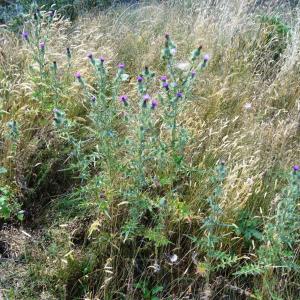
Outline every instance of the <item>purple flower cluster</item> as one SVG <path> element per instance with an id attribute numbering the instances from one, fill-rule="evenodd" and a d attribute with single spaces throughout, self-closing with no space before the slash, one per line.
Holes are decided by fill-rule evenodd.
<path id="1" fill-rule="evenodd" d="M 168 76 L 164 75 L 160 77 L 160 79 L 162 82 L 162 84 L 163 88 L 167 90 L 168 92 L 169 88 L 169 85 L 167 81 L 167 77 Z"/>
<path id="2" fill-rule="evenodd" d="M 150 95 L 149 94 L 145 94 L 143 97 L 143 102 L 142 106 L 145 108 L 146 108 L 148 103 L 151 99 Z M 151 109 L 153 110 L 157 108 L 158 104 L 158 103 L 157 99 L 152 99 L 151 104 Z"/>

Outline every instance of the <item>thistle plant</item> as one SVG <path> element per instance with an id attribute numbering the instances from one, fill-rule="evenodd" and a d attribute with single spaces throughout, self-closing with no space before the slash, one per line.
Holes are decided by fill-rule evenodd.
<path id="1" fill-rule="evenodd" d="M 145 165 L 151 158 L 151 148 L 150 141 L 153 135 L 153 127 L 152 112 L 157 108 L 158 102 L 156 99 L 151 99 L 151 96 L 148 94 L 150 82 L 155 73 L 150 71 L 148 67 L 146 67 L 143 72 L 143 76 L 138 76 L 137 81 L 137 89 L 139 96 L 140 100 L 139 108 L 136 120 L 137 126 L 138 145 L 137 152 L 137 168 L 138 172 L 137 176 L 138 180 L 137 185 L 141 188 L 146 184 L 145 171 Z"/>
<path id="2" fill-rule="evenodd" d="M 49 62 L 47 55 L 52 27 L 57 20 L 55 10 L 46 11 L 42 11 L 34 4 L 33 4 L 27 18 L 25 25 L 26 30 L 24 29 L 22 33 L 22 38 L 32 60 L 33 64 L 29 64 L 30 81 L 32 81 L 35 86 L 33 94 L 33 99 L 37 100 L 44 108 L 48 109 L 48 108 L 52 109 L 58 106 L 62 88 L 58 74 L 58 66 L 57 61 Z M 69 67 L 70 65 L 70 57 L 68 56 Z"/>
<path id="3" fill-rule="evenodd" d="M 32 8 L 31 6 L 31 11 L 28 16 L 29 20 L 27 25 L 33 29 L 30 31 L 22 31 L 22 37 L 31 50 L 32 56 L 34 60 L 39 66 L 39 72 L 41 79 L 45 74 L 45 55 L 46 45 L 48 38 L 50 27 L 53 21 L 54 16 L 53 11 L 47 12 L 41 11 L 38 6 L 33 3 Z"/>
<path id="4" fill-rule="evenodd" d="M 105 163 L 107 172 L 108 171 L 111 181 L 115 175 L 118 168 L 117 163 L 116 151 L 119 147 L 121 145 L 119 139 L 119 130 L 118 105 L 119 107 L 118 98 L 122 82 L 128 79 L 129 75 L 125 73 L 125 64 L 119 64 L 115 75 L 113 79 L 111 79 L 107 71 L 104 58 L 100 57 L 97 61 L 92 54 L 88 54 L 88 58 L 93 68 L 97 83 L 95 95 L 89 92 L 84 80 L 77 72 L 76 77 L 80 83 L 84 90 L 85 96 L 90 103 L 91 110 L 89 116 L 96 134 L 96 150 Z M 124 95 L 121 99 L 126 106 L 128 98 Z"/>
<path id="5" fill-rule="evenodd" d="M 295 260 L 294 248 L 298 243 L 300 235 L 299 203 L 300 195 L 300 167 L 296 164 L 289 176 L 288 185 L 282 190 L 281 197 L 277 204 L 274 215 L 270 217 L 266 220 L 262 237 L 263 244 L 260 247 L 258 251 L 258 258 L 255 264 L 247 264 L 240 269 L 236 274 L 239 275 L 258 275 L 262 276 L 263 285 L 262 296 L 267 297 L 270 299 L 281 299 L 280 296 L 272 286 L 273 281 L 277 276 L 282 277 L 284 273 L 292 271 L 299 273 L 299 266 Z"/>
<path id="6" fill-rule="evenodd" d="M 224 238 L 229 234 L 228 229 L 232 228 L 232 224 L 227 224 L 221 221 L 224 213 L 222 208 L 218 203 L 223 193 L 223 189 L 222 187 L 227 175 L 226 165 L 224 161 L 221 161 L 216 169 L 216 174 L 211 177 L 211 183 L 215 186 L 212 195 L 206 199 L 209 208 L 207 216 L 204 220 L 202 227 L 203 233 L 203 237 L 199 239 L 196 237 L 191 238 L 204 253 L 204 262 L 198 262 L 197 267 L 201 274 L 205 276 L 206 282 L 206 289 L 209 288 L 211 274 L 221 269 L 228 267 L 237 262 L 238 258 L 236 255 L 232 255 L 220 249 L 222 240 Z"/>
<path id="7" fill-rule="evenodd" d="M 188 62 L 181 63 L 176 61 L 176 46 L 169 34 L 165 34 L 165 46 L 162 52 L 162 58 L 165 62 L 167 74 L 161 77 L 161 84 L 162 92 L 159 99 L 163 103 L 164 117 L 167 127 L 170 131 L 170 142 L 164 145 L 164 149 L 171 149 L 171 159 L 174 163 L 175 169 L 180 165 L 183 160 L 183 154 L 186 142 L 188 141 L 186 130 L 180 126 L 178 119 L 180 114 L 184 109 L 190 99 L 192 89 L 196 79 L 197 74 L 201 72 L 207 65 L 209 58 L 207 54 L 201 59 L 201 54 L 202 46 L 200 46 L 194 50 L 191 54 Z"/>

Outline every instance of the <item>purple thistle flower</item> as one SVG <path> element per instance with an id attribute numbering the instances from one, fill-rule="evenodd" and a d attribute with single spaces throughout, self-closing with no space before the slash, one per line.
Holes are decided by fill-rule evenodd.
<path id="1" fill-rule="evenodd" d="M 177 98 L 182 98 L 183 97 L 183 93 L 182 92 L 178 92 L 176 95 Z"/>
<path id="2" fill-rule="evenodd" d="M 94 95 L 91 96 L 91 100 L 94 104 L 96 101 L 96 96 Z"/>
<path id="3" fill-rule="evenodd" d="M 195 78 L 196 74 L 196 71 L 194 69 L 191 73 L 191 77 L 194 78 Z"/>
<path id="4" fill-rule="evenodd" d="M 93 59 L 93 55 L 94 54 L 90 53 L 86 56 L 91 60 Z"/>
<path id="5" fill-rule="evenodd" d="M 55 11 L 54 10 L 51 10 L 49 11 L 49 15 L 52 19 L 54 17 Z"/>
<path id="6" fill-rule="evenodd" d="M 298 165 L 294 165 L 293 167 L 293 171 L 296 172 L 300 170 L 300 166 Z"/>
<path id="7" fill-rule="evenodd" d="M 162 82 L 166 82 L 167 80 L 167 76 L 166 75 L 162 75 L 164 76 L 160 76 L 162 77 L 160 78 Z"/>
<path id="8" fill-rule="evenodd" d="M 205 55 L 204 56 L 204 62 L 207 63 L 209 59 L 210 58 L 208 54 L 207 54 Z"/>
<path id="9" fill-rule="evenodd" d="M 151 98 L 149 94 L 145 94 L 143 97 L 143 107 L 146 107 L 147 105 L 147 103 Z"/>
<path id="10" fill-rule="evenodd" d="M 146 101 L 150 100 L 150 98 L 151 98 L 149 94 L 145 94 L 143 97 L 143 100 Z"/>
<path id="11" fill-rule="evenodd" d="M 166 82 L 163 83 L 163 88 L 165 88 L 168 92 L 169 88 L 169 84 Z"/>
<path id="12" fill-rule="evenodd" d="M 75 74 L 75 78 L 78 78 L 76 79 L 81 80 L 81 76 L 80 72 L 76 72 Z"/>
<path id="13" fill-rule="evenodd" d="M 153 99 L 151 103 L 151 109 L 155 110 L 154 109 L 158 106 L 158 101 L 155 99 Z"/>
<path id="14" fill-rule="evenodd" d="M 169 33 L 165 33 L 165 38 L 168 40 L 170 37 Z"/>
<path id="15" fill-rule="evenodd" d="M 100 57 L 99 60 L 102 64 L 104 63 L 105 59 L 102 57 Z"/>
<path id="16" fill-rule="evenodd" d="M 120 68 L 122 71 L 125 67 L 125 64 L 121 63 L 118 65 L 119 70 Z"/>
<path id="17" fill-rule="evenodd" d="M 121 102 L 126 106 L 128 105 L 128 96 L 126 95 L 122 95 L 122 97 L 121 95 L 119 99 L 120 101 Z"/>
<path id="18" fill-rule="evenodd" d="M 143 77 L 142 76 L 138 76 L 137 79 L 137 80 L 140 84 L 143 80 Z"/>
<path id="19" fill-rule="evenodd" d="M 46 50 L 45 49 L 45 42 L 40 42 L 39 46 L 42 51 Z"/>
<path id="20" fill-rule="evenodd" d="M 22 34 L 23 39 L 27 41 L 29 40 L 29 32 L 25 31 L 23 31 Z"/>

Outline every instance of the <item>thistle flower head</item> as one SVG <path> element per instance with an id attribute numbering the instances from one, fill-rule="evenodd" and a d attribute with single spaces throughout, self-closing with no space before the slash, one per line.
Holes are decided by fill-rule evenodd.
<path id="1" fill-rule="evenodd" d="M 163 88 L 166 88 L 164 89 L 169 90 L 169 84 L 166 82 L 163 83 Z"/>
<path id="2" fill-rule="evenodd" d="M 151 109 L 155 110 L 154 109 L 158 106 L 158 101 L 155 99 L 153 99 L 151 103 Z"/>
<path id="3" fill-rule="evenodd" d="M 76 77 L 79 81 L 81 79 L 81 75 L 80 72 L 76 72 L 75 75 L 75 79 Z"/>
<path id="4" fill-rule="evenodd" d="M 93 95 L 91 97 L 91 102 L 94 103 L 96 102 L 96 97 L 97 96 Z"/>
<path id="5" fill-rule="evenodd" d="M 122 71 L 125 67 L 125 64 L 121 63 L 118 65 L 119 70 L 120 68 Z"/>
<path id="6" fill-rule="evenodd" d="M 150 98 L 151 98 L 149 94 L 145 94 L 143 97 L 143 100 L 146 101 L 150 100 Z"/>
<path id="7" fill-rule="evenodd" d="M 182 98 L 183 97 L 183 93 L 182 92 L 178 92 L 176 95 L 177 98 Z"/>
<path id="8" fill-rule="evenodd" d="M 195 78 L 196 74 L 196 71 L 194 70 L 192 70 L 191 75 L 192 78 Z"/>
<path id="9" fill-rule="evenodd" d="M 149 94 L 145 94 L 143 97 L 143 102 L 142 107 L 145 108 L 147 107 L 147 104 L 148 102 L 151 98 Z"/>
<path id="10" fill-rule="evenodd" d="M 99 60 L 101 63 L 104 63 L 105 60 L 104 57 L 100 57 Z"/>
<path id="11" fill-rule="evenodd" d="M 208 54 L 205 54 L 203 59 L 206 64 L 210 58 Z"/>
<path id="12" fill-rule="evenodd" d="M 29 32 L 25 31 L 23 31 L 22 34 L 22 38 L 27 41 L 29 40 Z"/>
<path id="13" fill-rule="evenodd" d="M 164 76 L 160 76 L 162 77 L 160 78 L 162 82 L 166 82 L 167 80 L 167 76 L 166 75 L 162 75 Z"/>
<path id="14" fill-rule="evenodd" d="M 127 95 L 123 95 L 119 97 L 120 102 L 124 104 L 126 107 L 128 104 L 128 96 Z"/>
<path id="15" fill-rule="evenodd" d="M 138 76 L 137 79 L 137 80 L 140 84 L 143 80 L 143 77 L 142 76 Z"/>
<path id="16" fill-rule="evenodd" d="M 88 53 L 87 57 L 91 60 L 93 59 L 93 54 L 92 53 Z"/>
<path id="17" fill-rule="evenodd" d="M 42 51 L 46 50 L 45 49 L 45 42 L 40 42 L 39 46 Z"/>
<path id="18" fill-rule="evenodd" d="M 54 10 L 51 10 L 49 11 L 49 15 L 52 19 L 54 17 L 55 11 Z"/>
<path id="19" fill-rule="evenodd" d="M 293 167 L 293 171 L 296 172 L 300 170 L 300 166 L 298 165 L 294 165 Z"/>

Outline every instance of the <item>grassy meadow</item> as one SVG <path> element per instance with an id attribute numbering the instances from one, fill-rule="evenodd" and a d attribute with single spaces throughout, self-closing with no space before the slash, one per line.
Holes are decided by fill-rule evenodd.
<path id="1" fill-rule="evenodd" d="M 115 5 L 102 11 L 95 9 L 82 13 L 72 21 L 55 10 L 44 9 L 33 5 L 20 26 L 12 30 L 9 24 L 0 26 L 0 299 L 74 299 L 97 300 L 126 299 L 130 300 L 221 299 L 300 300 L 300 213 L 299 209 L 300 189 L 300 10 L 282 1 L 260 5 L 253 0 L 182 1 L 168 0 Z"/>

